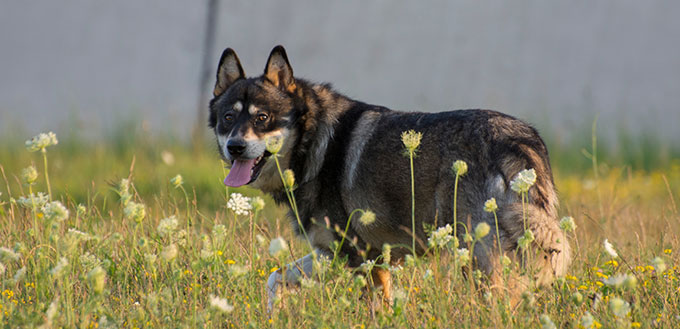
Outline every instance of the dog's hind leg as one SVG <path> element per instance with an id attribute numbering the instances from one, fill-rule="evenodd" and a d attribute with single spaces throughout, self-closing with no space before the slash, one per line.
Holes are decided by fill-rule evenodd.
<path id="1" fill-rule="evenodd" d="M 318 249 L 313 251 L 313 252 L 299 259 L 292 263 L 286 265 L 285 267 L 274 272 L 269 276 L 267 284 L 268 304 L 268 310 L 271 314 L 273 310 L 273 305 L 275 301 L 281 294 L 282 285 L 286 286 L 289 285 L 298 286 L 303 278 L 308 278 L 312 276 L 313 272 L 313 266 L 314 262 L 321 254 Z"/>

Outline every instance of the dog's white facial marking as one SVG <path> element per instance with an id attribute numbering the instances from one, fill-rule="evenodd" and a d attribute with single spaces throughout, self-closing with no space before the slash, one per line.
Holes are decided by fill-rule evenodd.
<path id="1" fill-rule="evenodd" d="M 345 163 L 344 171 L 343 190 L 349 192 L 353 187 L 354 182 L 356 178 L 356 169 L 363 153 L 366 144 L 373 134 L 377 122 L 379 118 L 380 114 L 376 112 L 368 111 L 363 113 L 358 122 L 351 135 L 350 142 L 347 149 L 347 160 Z"/>
<path id="2" fill-rule="evenodd" d="M 243 108 L 243 104 L 239 101 L 235 102 L 232 108 L 236 111 L 240 112 Z"/>
<path id="3" fill-rule="evenodd" d="M 218 145 L 220 149 L 224 155 L 228 160 L 232 160 L 230 155 L 226 147 L 229 136 L 220 134 L 218 133 L 220 124 L 218 122 L 215 127 L 215 133 L 217 137 L 218 143 Z"/>
<path id="4" fill-rule="evenodd" d="M 252 115 L 256 115 L 258 113 L 259 109 L 260 108 L 258 108 L 252 104 L 250 104 L 248 108 L 249 114 Z"/>

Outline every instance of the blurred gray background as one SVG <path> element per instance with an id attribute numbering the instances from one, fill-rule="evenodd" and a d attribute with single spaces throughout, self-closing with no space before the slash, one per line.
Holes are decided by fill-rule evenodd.
<path id="1" fill-rule="evenodd" d="M 148 1 L 37 0 L 0 2 L 0 129 L 22 127 L 30 134 L 53 129 L 58 134 L 74 128 L 86 136 L 99 137 L 117 127 L 114 123 L 131 118 L 139 119 L 149 130 L 188 138 L 195 118 L 199 97 L 209 98 L 219 53 L 227 46 L 236 50 L 248 75 L 260 75 L 269 52 L 277 43 L 285 45 L 296 75 L 316 81 L 331 81 L 338 90 L 362 101 L 384 105 L 401 110 L 436 111 L 465 108 L 492 108 L 516 115 L 536 125 L 542 133 L 563 141 L 583 135 L 597 114 L 600 134 L 611 137 L 619 133 L 651 134 L 671 143 L 680 136 L 680 1 L 621 0 L 593 1 L 391 1 L 220 1 L 209 86 L 202 95 L 198 95 L 203 51 L 207 1 L 154 0 Z"/>

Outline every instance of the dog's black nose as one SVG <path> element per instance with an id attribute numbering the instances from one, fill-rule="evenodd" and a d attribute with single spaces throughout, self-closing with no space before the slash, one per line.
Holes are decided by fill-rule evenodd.
<path id="1" fill-rule="evenodd" d="M 246 148 L 246 143 L 244 140 L 240 139 L 232 139 L 227 142 L 227 148 L 229 153 L 233 156 L 239 156 L 243 154 Z"/>

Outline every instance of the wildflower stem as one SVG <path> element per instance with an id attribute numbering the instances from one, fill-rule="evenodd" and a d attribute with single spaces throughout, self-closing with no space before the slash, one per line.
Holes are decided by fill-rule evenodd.
<path id="1" fill-rule="evenodd" d="M 52 196 L 50 182 L 48 172 L 48 166 L 47 153 L 45 148 L 44 147 L 41 151 L 42 155 L 43 155 L 44 169 L 46 183 L 48 191 L 49 200 L 51 201 L 52 200 Z"/>
<path id="2" fill-rule="evenodd" d="M 301 221 L 297 207 L 294 195 L 291 187 L 290 189 L 286 187 L 285 179 L 278 160 L 278 156 L 273 156 L 277 167 L 277 169 L 283 184 L 285 192 L 292 210 L 295 215 L 298 225 L 309 246 L 310 250 L 314 249 L 312 246 L 305 229 Z"/>
<path id="3" fill-rule="evenodd" d="M 454 186 L 454 190 L 453 211 L 453 217 L 454 221 L 453 230 L 454 234 L 452 235 L 457 238 L 457 188 L 460 175 L 457 172 L 456 174 Z"/>
<path id="4" fill-rule="evenodd" d="M 181 185 L 179 186 L 183 193 L 185 198 L 186 211 L 187 221 L 189 227 L 193 226 L 193 220 L 191 216 L 190 215 L 190 206 L 189 202 L 188 195 L 183 185 Z"/>
<path id="5" fill-rule="evenodd" d="M 499 231 L 498 219 L 496 211 L 494 210 L 493 212 L 495 221 L 496 231 L 497 241 L 499 253 L 499 264 L 502 264 L 503 251 L 502 250 Z"/>
<path id="6" fill-rule="evenodd" d="M 358 211 L 363 211 L 360 209 L 354 209 L 350 214 L 347 221 L 345 229 L 340 242 L 336 248 L 334 252 L 333 262 L 332 260 L 331 266 L 335 264 L 338 255 L 346 238 L 347 233 L 350 226 L 351 220 L 353 215 Z"/>
<path id="7" fill-rule="evenodd" d="M 409 151 L 410 165 L 411 185 L 412 217 L 412 252 L 415 260 L 417 258 L 415 244 L 416 240 L 416 236 L 415 213 L 415 190 L 414 167 L 413 159 L 414 155 L 414 151 Z"/>

